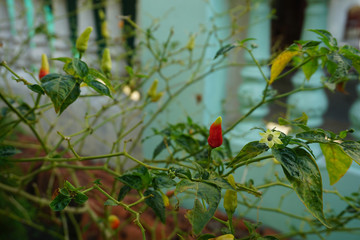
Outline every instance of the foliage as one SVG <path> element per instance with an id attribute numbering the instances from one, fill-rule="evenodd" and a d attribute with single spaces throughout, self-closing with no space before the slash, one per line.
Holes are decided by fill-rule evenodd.
<path id="1" fill-rule="evenodd" d="M 193 204 L 186 217 L 192 226 L 192 233 L 187 234 L 203 239 L 215 238 L 212 234 L 201 234 L 210 220 L 215 219 L 226 227 L 224 235 L 214 239 L 234 239 L 235 232 L 232 217 L 238 206 L 247 204 L 239 200 L 238 196 L 251 195 L 257 198 L 263 197 L 260 188 L 282 185 L 294 190 L 303 204 L 318 222 L 308 219 L 308 224 L 317 225 L 323 231 L 336 231 L 352 218 L 360 217 L 358 194 L 348 199 L 347 217 L 340 216 L 329 217 L 323 209 L 323 193 L 322 178 L 312 150 L 312 144 L 319 144 L 325 160 L 330 181 L 332 185 L 345 175 L 353 161 L 360 165 L 360 142 L 345 139 L 352 130 L 346 130 L 336 134 L 330 131 L 307 126 L 307 115 L 292 120 L 279 118 L 279 124 L 291 126 L 295 132 L 288 134 L 269 128 L 258 141 L 249 142 L 234 155 L 226 134 L 259 107 L 280 98 L 294 94 L 298 89 L 281 95 L 269 94 L 269 87 L 275 81 L 281 81 L 286 75 L 295 70 L 303 71 L 307 80 L 311 82 L 311 77 L 320 65 L 328 71 L 329 77 L 324 80 L 324 87 L 334 90 L 336 85 L 348 81 L 348 74 L 351 67 L 359 70 L 360 51 L 347 45 L 340 47 L 330 33 L 324 30 L 311 30 L 319 36 L 319 41 L 298 41 L 276 57 L 272 62 L 270 79 L 264 76 L 266 84 L 262 100 L 246 114 L 221 134 L 221 119 L 216 121 L 217 131 L 216 136 L 217 144 L 208 146 L 209 126 L 202 126 L 189 117 L 176 124 L 169 124 L 164 129 L 153 128 L 153 136 L 145 137 L 144 132 L 176 96 L 194 83 L 203 79 L 206 75 L 223 68 L 227 53 L 237 48 L 245 50 L 252 57 L 260 72 L 261 67 L 254 57 L 249 41 L 255 39 L 247 39 L 223 46 L 216 53 L 209 71 L 204 73 L 199 68 L 193 69 L 192 79 L 173 92 L 169 91 L 168 78 L 162 77 L 166 90 L 158 92 L 159 79 L 153 80 L 155 73 L 160 75 L 176 51 L 191 52 L 197 48 L 193 34 L 188 45 L 179 50 L 171 40 L 171 32 L 166 44 L 159 44 L 153 34 L 155 29 L 150 28 L 142 32 L 145 38 L 141 43 L 151 52 L 155 63 L 152 69 L 144 69 L 135 65 L 126 66 L 127 77 L 121 80 L 112 78 L 110 51 L 106 50 L 101 70 L 92 67 L 82 58 L 87 52 L 90 27 L 79 39 L 76 46 L 80 52 L 79 57 L 63 57 L 51 59 L 63 63 L 62 72 L 48 74 L 34 84 L 17 75 L 4 61 L 0 64 L 29 88 L 34 97 L 34 104 L 21 103 L 16 97 L 1 90 L 0 96 L 4 104 L 1 113 L 0 126 L 4 131 L 1 136 L 0 149 L 0 163 L 13 163 L 1 170 L 1 191 L 17 195 L 59 213 L 59 218 L 64 219 L 65 213 L 72 220 L 74 212 L 88 213 L 106 238 L 113 236 L 118 231 L 119 223 L 114 227 L 105 220 L 112 214 L 110 209 L 120 206 L 129 213 L 145 239 L 146 233 L 141 217 L 142 211 L 149 207 L 163 224 L 169 216 L 168 201 L 173 205 L 175 200 L 163 192 L 173 189 L 177 207 L 185 199 L 190 199 Z M 44 114 L 50 105 L 60 117 L 71 105 L 84 99 L 105 96 L 108 102 L 90 117 L 86 116 L 84 129 L 66 136 L 59 130 L 56 144 L 47 138 L 56 126 L 51 124 L 47 133 L 42 134 L 40 119 L 46 118 Z M 259 186 L 250 181 L 244 183 L 236 182 L 231 174 L 236 174 L 245 166 L 269 159 L 277 159 L 287 180 L 279 179 L 277 183 Z M 89 157 L 81 146 L 86 139 L 105 123 L 113 122 L 119 116 L 123 117 L 120 129 L 114 129 L 117 138 L 109 153 Z M 21 124 L 29 128 L 37 143 L 38 155 L 17 157 L 22 147 L 10 140 L 16 133 L 16 125 Z M 45 192 L 41 195 L 27 193 L 25 186 L 45 171 L 52 174 Z M 76 173 L 99 170 L 109 175 L 114 180 L 111 188 L 103 185 L 101 179 L 95 179 L 83 185 Z M 156 138 L 151 159 L 137 157 L 134 149 L 140 144 L 140 140 L 148 141 Z M 89 197 L 94 191 L 104 197 L 104 217 L 97 214 L 88 202 Z M 248 239 L 276 239 L 283 236 L 261 236 L 256 230 L 259 224 L 243 221 L 249 232 Z M 222 199 L 229 219 L 224 221 L 214 216 Z M 15 171 L 22 163 L 39 163 L 38 167 L 27 171 L 22 175 Z M 142 114 L 146 106 L 153 106 L 158 104 L 153 116 L 144 121 Z M 125 126 L 139 109 L 141 121 L 132 127 Z M 119 105 L 121 111 L 105 118 L 99 118 L 108 110 Z M 137 103 L 130 98 L 133 92 L 145 92 L 145 96 Z M 89 166 L 82 163 L 96 159 L 103 160 L 102 165 Z M 71 173 L 63 180 L 57 171 L 63 167 Z M 293 59 L 295 66 L 290 71 L 280 74 Z M 89 87 L 91 94 L 82 94 L 81 85 Z M 136 130 L 138 134 L 132 142 L 126 137 Z M 51 229 L 51 234 L 58 238 L 62 233 Z M 130 202 L 124 200 L 134 194 L 137 199 Z M 173 234 L 185 234 L 176 227 Z M 62 183 L 54 188 L 54 178 Z M 127 160 L 131 161 L 135 166 L 124 165 Z M 12 219 L 18 219 L 18 215 L 12 212 Z M 76 221 L 71 221 L 73 225 L 80 231 Z M 24 222 L 33 227 L 29 218 Z M 113 159 L 117 160 L 117 164 L 109 164 Z M 125 89 L 130 89 L 128 95 L 124 94 Z M 189 57 L 189 66 L 194 61 Z M 148 85 L 152 81 L 150 88 L 144 89 Z M 2 214 L 12 210 L 7 208 Z M 65 226 L 67 221 L 61 220 Z"/>

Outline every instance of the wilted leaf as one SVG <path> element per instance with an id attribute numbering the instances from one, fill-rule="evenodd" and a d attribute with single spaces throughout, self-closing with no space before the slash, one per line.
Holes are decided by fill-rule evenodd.
<path id="1" fill-rule="evenodd" d="M 320 146 L 323 154 L 325 158 L 327 171 L 329 175 L 330 181 L 330 185 L 332 185 L 336 183 L 342 176 L 344 176 L 347 171 L 351 165 L 352 163 L 352 158 L 348 156 L 340 146 L 334 143 L 328 143 L 326 144 L 320 143 Z"/>
<path id="2" fill-rule="evenodd" d="M 294 51 L 286 50 L 281 53 L 273 60 L 271 68 L 271 71 L 269 84 L 272 84 L 275 80 L 280 74 L 286 66 L 291 60 L 294 56 L 298 55 L 299 53 L 298 51 Z"/>

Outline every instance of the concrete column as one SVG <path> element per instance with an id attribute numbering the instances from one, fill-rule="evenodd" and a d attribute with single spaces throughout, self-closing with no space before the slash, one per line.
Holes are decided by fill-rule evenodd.
<path id="1" fill-rule="evenodd" d="M 327 98 L 324 89 L 306 92 L 301 92 L 291 95 L 288 100 L 290 115 L 291 118 L 300 117 L 304 111 L 309 116 L 308 125 L 314 127 L 320 126 L 323 122 L 323 116 L 328 106 Z M 301 39 L 306 40 L 316 40 L 317 36 L 312 32 L 308 31 L 308 29 L 326 29 L 327 26 L 326 22 L 327 18 L 327 0 L 308 0 L 305 15 L 305 21 L 303 27 Z M 324 75 L 323 71 L 319 68 L 313 75 L 309 81 L 307 81 L 302 71 L 298 71 L 294 76 L 292 80 L 294 87 L 297 88 L 303 84 L 307 87 L 317 87 L 322 86 L 321 79 Z"/>

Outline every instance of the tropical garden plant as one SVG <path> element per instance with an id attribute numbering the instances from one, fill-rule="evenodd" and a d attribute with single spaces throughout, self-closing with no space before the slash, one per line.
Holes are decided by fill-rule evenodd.
<path id="1" fill-rule="evenodd" d="M 146 209 L 151 209 L 159 222 L 166 224 L 170 216 L 176 217 L 184 201 L 190 201 L 191 208 L 185 215 L 192 228 L 190 232 L 183 231 L 177 226 L 163 238 L 170 239 L 281 239 L 295 236 L 306 237 L 307 233 L 297 229 L 292 232 L 263 236 L 256 230 L 260 223 L 244 220 L 248 232 L 247 236 L 238 237 L 233 219 L 239 207 L 257 207 L 248 202 L 248 195 L 261 200 L 264 190 L 277 186 L 293 189 L 312 217 L 303 219 L 313 230 L 307 234 L 342 231 L 359 231 L 359 228 L 347 227 L 347 223 L 360 218 L 360 198 L 358 193 L 348 196 L 338 195 L 348 206 L 339 214 L 325 214 L 323 208 L 323 194 L 322 179 L 312 147 L 319 144 L 325 160 L 330 183 L 334 184 L 345 175 L 353 161 L 360 165 L 360 142 L 348 139 L 351 129 L 336 133 L 324 129 L 308 127 L 306 113 L 295 119 L 278 118 L 278 124 L 291 127 L 292 131 L 286 134 L 278 129 L 262 129 L 258 139 L 247 143 L 238 151 L 231 150 L 230 132 L 260 107 L 301 91 L 312 91 L 319 88 L 307 88 L 305 84 L 320 66 L 329 73 L 323 80 L 323 87 L 333 90 L 347 82 L 350 69 L 360 71 L 360 51 L 348 45 L 339 46 L 335 38 L 326 30 L 311 30 L 319 37 L 318 41 L 297 41 L 275 57 L 271 62 L 271 76 L 267 77 L 253 53 L 255 39 L 244 39 L 220 47 L 207 70 L 203 71 L 203 59 L 192 59 L 192 52 L 198 48 L 194 34 L 185 46 L 179 46 L 172 40 L 172 31 L 165 43 L 160 44 L 154 36 L 155 27 L 143 30 L 130 20 L 125 19 L 137 28 L 142 46 L 152 54 L 154 64 L 149 68 L 134 65 L 125 67 L 126 76 L 121 78 L 112 76 L 111 50 L 105 48 L 100 65 L 91 66 L 85 59 L 92 27 L 87 28 L 79 37 L 76 43 L 78 54 L 74 57 L 60 57 L 49 59 L 43 54 L 39 76 L 33 73 L 35 84 L 21 76 L 4 60 L 0 63 L 3 76 L 13 75 L 11 80 L 4 77 L 4 81 L 16 81 L 27 89 L 33 101 L 25 103 L 21 97 L 2 88 L 0 92 L 2 103 L 0 123 L 0 180 L 0 214 L 11 219 L 9 223 L 17 222 L 46 233 L 54 238 L 69 239 L 69 228 L 74 229 L 74 235 L 80 240 L 92 223 L 104 239 L 113 239 L 127 224 L 136 223 L 143 239 L 154 238 L 154 227 L 146 225 L 141 216 Z M 261 100 L 236 121 L 222 130 L 222 116 L 216 118 L 211 126 L 205 126 L 196 122 L 188 115 L 177 124 L 169 124 L 164 128 L 154 127 L 154 121 L 181 92 L 212 73 L 231 66 L 224 61 L 233 49 L 241 49 L 249 55 L 262 75 L 265 86 Z M 68 119 L 81 125 L 82 129 L 76 132 L 60 132 L 55 123 L 46 122 L 47 115 L 63 115 L 74 103 L 104 97 L 108 98 L 99 110 L 90 107 L 82 120 Z M 260 162 L 280 165 L 284 176 L 275 175 L 276 179 L 260 186 L 251 181 L 240 183 L 235 176 L 246 166 L 255 165 Z M 104 125 L 112 125 L 116 140 L 110 143 L 110 151 L 99 155 L 87 155 L 86 139 L 95 137 Z M 271 90 L 271 85 L 297 70 L 303 71 L 306 77 L 303 85 L 296 89 L 280 94 Z M 182 71 L 166 76 L 162 70 L 172 64 L 184 65 L 193 72 L 191 79 L 179 86 L 172 88 L 171 79 Z M 28 134 L 34 137 L 34 143 L 30 144 L 17 139 L 20 125 L 22 129 L 29 129 Z M 136 153 L 142 143 L 151 145 L 154 151 L 150 159 Z M 221 231 L 204 233 L 203 228 L 213 219 L 221 224 Z M 129 215 L 127 222 L 121 222 L 114 212 L 114 208 L 123 208 Z M 62 69 L 50 72 L 49 61 L 62 63 Z M 105 184 L 102 178 L 97 178 L 95 172 L 101 172 L 111 179 L 111 184 Z M 219 219 L 215 214 L 220 207 L 226 211 L 227 220 Z M 78 219 L 86 213 L 90 219 L 86 224 L 79 223 Z M 19 153 L 29 148 L 36 149 L 32 154 L 24 156 Z M 149 106 L 155 109 L 150 116 L 145 116 L 144 109 Z M 180 52 L 189 54 L 184 61 L 176 58 Z M 144 136 L 144 131 L 153 126 L 153 135 Z M 199 46 L 203 52 L 209 45 L 208 41 Z M 45 175 L 44 181 L 39 186 L 38 177 Z M 95 208 L 94 201 L 101 206 L 102 212 Z M 141 95 L 140 100 L 134 100 L 134 93 Z M 213 29 L 207 33 L 209 37 L 217 32 Z M 56 141 L 50 141 L 49 136 L 54 133 Z M 284 72 L 285 67 L 292 65 L 291 69 Z M 152 78 L 156 74 L 160 76 L 159 80 Z M 86 94 L 82 94 L 83 89 L 87 89 Z M 45 121 L 48 127 L 42 127 Z"/>

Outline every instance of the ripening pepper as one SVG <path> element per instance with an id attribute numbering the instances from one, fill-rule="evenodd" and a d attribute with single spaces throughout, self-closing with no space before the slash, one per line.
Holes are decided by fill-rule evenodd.
<path id="1" fill-rule="evenodd" d="M 81 54 L 85 52 L 87 50 L 89 38 L 90 38 L 90 35 L 93 29 L 93 28 L 89 26 L 89 27 L 86 28 L 78 38 L 76 42 L 76 48 L 79 52 Z"/>
<path id="2" fill-rule="evenodd" d="M 110 74 L 112 67 L 112 63 L 111 59 L 110 50 L 107 48 L 105 48 L 103 54 L 101 64 L 101 69 L 106 75 Z"/>
<path id="3" fill-rule="evenodd" d="M 215 148 L 221 146 L 223 141 L 222 134 L 222 127 L 221 129 L 222 118 L 219 116 L 213 123 L 210 127 L 208 141 L 208 143 L 211 148 Z"/>
<path id="4" fill-rule="evenodd" d="M 39 79 L 41 80 L 45 75 L 49 74 L 49 66 L 48 59 L 46 54 L 42 54 L 42 60 L 41 67 L 39 73 Z"/>
<path id="5" fill-rule="evenodd" d="M 161 194 L 164 204 L 165 207 L 168 207 L 170 204 L 168 196 L 162 193 Z"/>
<path id="6" fill-rule="evenodd" d="M 111 228 L 115 230 L 116 229 L 119 227 L 120 223 L 120 221 L 118 217 L 114 215 L 110 215 L 108 218 L 108 221 Z"/>

